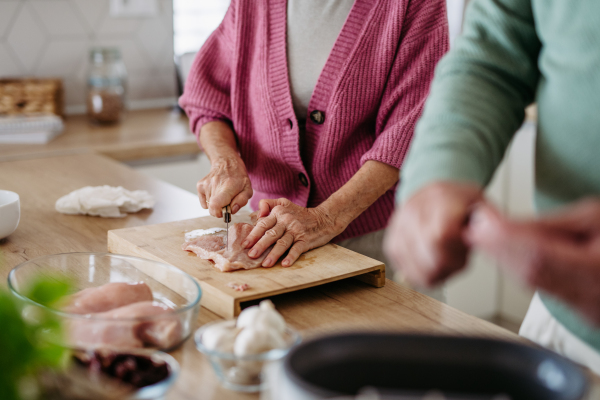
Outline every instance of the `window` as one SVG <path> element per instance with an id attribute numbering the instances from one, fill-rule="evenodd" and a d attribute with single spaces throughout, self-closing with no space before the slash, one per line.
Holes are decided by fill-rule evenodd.
<path id="1" fill-rule="evenodd" d="M 197 52 L 209 36 L 218 26 L 222 20 L 229 6 L 230 0 L 173 0 L 174 12 L 174 47 L 175 55 L 180 56 L 186 53 Z"/>

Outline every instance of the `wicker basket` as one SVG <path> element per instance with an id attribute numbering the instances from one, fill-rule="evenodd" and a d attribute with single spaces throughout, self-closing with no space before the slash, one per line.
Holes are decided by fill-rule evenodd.
<path id="1" fill-rule="evenodd" d="M 61 79 L 0 79 L 0 116 L 15 115 L 46 114 L 54 114 L 63 117 L 63 88 Z"/>

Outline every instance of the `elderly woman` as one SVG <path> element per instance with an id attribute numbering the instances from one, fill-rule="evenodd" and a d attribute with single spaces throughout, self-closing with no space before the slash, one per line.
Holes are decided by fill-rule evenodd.
<path id="1" fill-rule="evenodd" d="M 270 268 L 286 253 L 281 265 L 290 267 L 303 252 L 333 241 L 381 260 L 382 233 L 394 208 L 394 187 L 417 120 L 421 113 L 436 63 L 448 49 L 448 32 L 444 0 L 233 0 L 222 23 L 209 38 L 196 57 L 180 103 L 189 116 L 191 128 L 211 162 L 211 171 L 197 186 L 201 205 L 217 217 L 221 217 L 221 208 L 229 204 L 235 214 L 249 201 L 261 218 L 243 245 L 250 250 L 249 257 L 257 257 L 274 244 L 262 265 Z"/>

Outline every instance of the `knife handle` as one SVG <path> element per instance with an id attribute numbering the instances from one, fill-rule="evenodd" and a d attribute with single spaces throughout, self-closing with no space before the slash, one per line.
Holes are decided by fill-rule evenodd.
<path id="1" fill-rule="evenodd" d="M 230 223 L 231 221 L 231 209 L 230 205 L 228 205 L 222 208 L 223 219 L 225 223 Z"/>

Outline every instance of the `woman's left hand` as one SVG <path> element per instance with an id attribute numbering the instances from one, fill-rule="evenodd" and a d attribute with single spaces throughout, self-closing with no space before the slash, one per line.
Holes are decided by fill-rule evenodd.
<path id="1" fill-rule="evenodd" d="M 259 204 L 258 221 L 254 228 L 242 244 L 243 249 L 252 248 L 249 253 L 250 258 L 257 258 L 265 252 L 270 246 L 275 245 L 263 262 L 262 267 L 272 267 L 289 248 L 289 253 L 282 262 L 282 266 L 287 267 L 291 266 L 301 254 L 309 250 L 326 244 L 332 239 L 344 231 L 346 225 L 337 223 L 335 218 L 319 206 L 315 208 L 305 208 L 295 204 L 284 198 L 277 199 L 261 200 Z"/>

